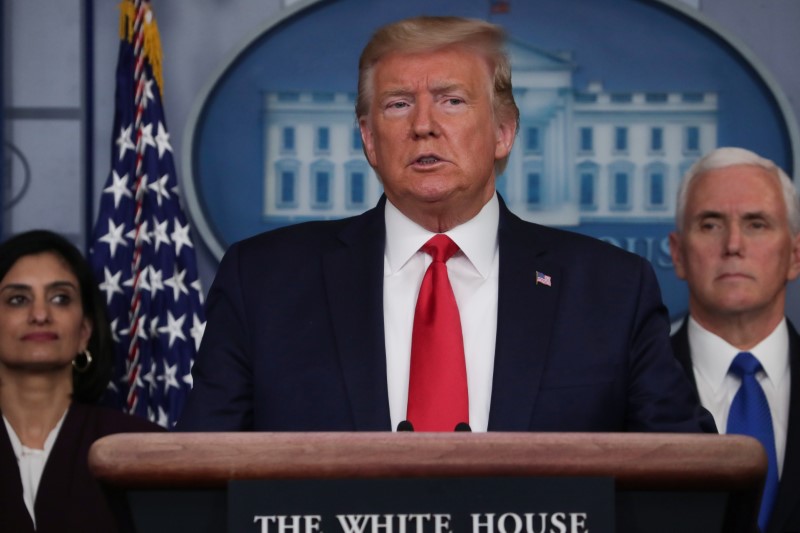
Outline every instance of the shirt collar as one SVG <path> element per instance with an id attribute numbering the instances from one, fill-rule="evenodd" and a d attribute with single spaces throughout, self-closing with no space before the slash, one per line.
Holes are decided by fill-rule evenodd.
<path id="1" fill-rule="evenodd" d="M 22 444 L 18 436 L 8 420 L 2 415 L 3 422 L 5 423 L 6 428 L 13 450 L 18 461 L 20 460 L 24 452 L 28 452 L 34 450 Z M 43 451 L 47 456 L 52 449 L 52 448 L 69 409 L 69 406 L 64 412 L 55 426 L 50 432 L 44 443 Z"/>
<path id="2" fill-rule="evenodd" d="M 487 278 L 490 273 L 498 243 L 497 234 L 499 223 L 499 202 L 495 193 L 474 218 L 444 233 L 457 244 L 463 253 L 483 278 Z M 404 266 L 434 234 L 407 217 L 387 199 L 385 207 L 386 241 L 385 253 L 388 264 L 392 272 L 396 272 Z"/>
<path id="3" fill-rule="evenodd" d="M 692 353 L 693 365 L 716 393 L 727 375 L 730 365 L 737 354 L 742 351 L 715 334 L 705 329 L 690 316 L 688 324 L 688 335 Z M 762 366 L 767 377 L 777 386 L 780 379 L 788 373 L 789 364 L 788 351 L 788 328 L 785 317 L 772 332 L 758 344 L 748 351 L 758 359 Z"/>

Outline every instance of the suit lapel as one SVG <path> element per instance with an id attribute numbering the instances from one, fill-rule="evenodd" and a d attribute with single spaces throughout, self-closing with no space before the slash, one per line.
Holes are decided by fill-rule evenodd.
<path id="1" fill-rule="evenodd" d="M 674 355 L 681 365 L 686 375 L 688 376 L 695 391 L 697 394 L 697 386 L 692 364 L 691 355 L 688 338 L 688 324 L 689 318 L 688 314 L 684 319 L 682 324 L 678 331 L 670 338 Z"/>
<path id="2" fill-rule="evenodd" d="M 336 337 L 335 342 L 354 421 L 354 430 L 391 430 L 388 400 L 382 294 L 385 233 L 383 199 L 376 208 L 353 220 L 339 235 L 342 245 L 324 256 L 323 265 L 330 315 Z"/>
<path id="3" fill-rule="evenodd" d="M 768 531 L 773 532 L 784 531 L 783 524 L 792 513 L 800 513 L 800 337 L 792 325 L 788 322 L 789 334 L 789 348 L 791 383 L 788 426 L 784 462 L 778 494 L 773 509 Z"/>
<path id="4" fill-rule="evenodd" d="M 69 506 L 73 500 L 65 495 L 71 495 L 74 490 L 73 481 L 75 477 L 75 470 L 82 461 L 85 465 L 86 457 L 81 458 L 80 437 L 86 424 L 86 407 L 80 404 L 72 403 L 69 408 L 44 468 L 35 503 L 38 530 L 55 531 L 63 527 L 63 519 L 71 514 Z"/>
<path id="5" fill-rule="evenodd" d="M 525 225 L 506 208 L 501 199 L 501 209 L 499 233 L 500 255 L 497 332 L 489 427 L 492 431 L 529 431 L 550 342 L 558 298 L 561 269 L 557 264 L 547 259 L 547 244 L 535 229 L 536 225 Z M 537 281 L 537 272 L 550 277 L 551 285 Z"/>
<path id="6" fill-rule="evenodd" d="M 2 528 L 12 531 L 23 533 L 34 533 L 33 523 L 25 505 L 22 495 L 22 485 L 18 463 L 4 422 L 0 419 L 0 473 L 0 517 L 2 524 Z"/>

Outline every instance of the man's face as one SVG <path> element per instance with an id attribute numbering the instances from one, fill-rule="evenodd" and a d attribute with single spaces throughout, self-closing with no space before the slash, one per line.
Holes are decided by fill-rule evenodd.
<path id="1" fill-rule="evenodd" d="M 387 198 L 407 216 L 432 231 L 444 231 L 473 217 L 494 194 L 495 182 L 494 163 L 510 152 L 515 130 L 513 119 L 505 124 L 497 124 L 492 107 L 492 82 L 488 64 L 482 57 L 463 48 L 453 47 L 433 52 L 388 54 L 375 65 L 372 75 L 372 99 L 368 116 L 360 117 L 360 125 L 366 156 L 382 181 Z"/>
<path id="2" fill-rule="evenodd" d="M 684 214 L 682 234 L 670 234 L 670 246 L 676 274 L 687 281 L 690 291 L 690 312 L 702 321 L 729 315 L 762 315 L 774 319 L 784 314 L 785 284 L 800 274 L 800 259 L 798 238 L 791 236 L 786 209 L 779 181 L 763 168 L 749 165 L 736 165 L 709 171 L 697 177 L 691 185 Z"/>

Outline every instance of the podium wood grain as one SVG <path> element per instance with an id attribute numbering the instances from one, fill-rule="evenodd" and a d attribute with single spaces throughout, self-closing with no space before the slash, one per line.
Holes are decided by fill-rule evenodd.
<path id="1" fill-rule="evenodd" d="M 93 474 L 106 484 L 128 488 L 200 488 L 225 487 L 230 479 L 317 479 L 407 477 L 559 476 L 610 476 L 616 479 L 617 490 L 674 490 L 758 492 L 762 486 L 766 470 L 766 456 L 758 442 L 750 437 L 710 435 L 611 433 L 242 433 L 174 433 L 116 434 L 98 440 L 91 448 L 89 462 Z"/>

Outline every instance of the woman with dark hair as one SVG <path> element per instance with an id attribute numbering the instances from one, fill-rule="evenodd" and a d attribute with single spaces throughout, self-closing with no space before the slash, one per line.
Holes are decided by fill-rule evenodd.
<path id="1" fill-rule="evenodd" d="M 111 332 L 106 317 L 105 304 L 86 260 L 69 241 L 51 231 L 37 230 L 20 234 L 0 244 L 0 412 L 4 421 L 0 424 L 0 530 L 18 532 L 51 531 L 112 532 L 130 528 L 123 499 L 108 499 L 88 468 L 88 449 L 95 440 L 113 433 L 159 431 L 160 427 L 143 419 L 95 405 L 108 385 L 113 364 Z"/>

